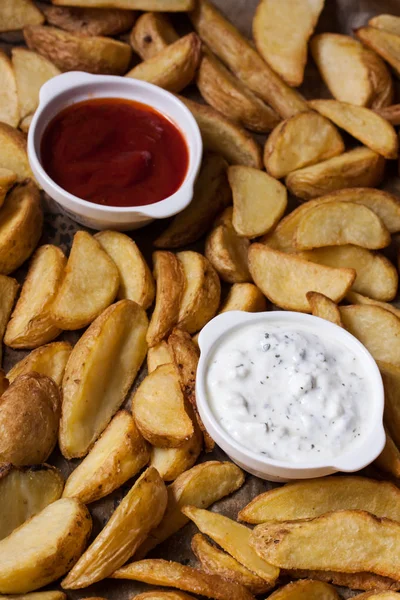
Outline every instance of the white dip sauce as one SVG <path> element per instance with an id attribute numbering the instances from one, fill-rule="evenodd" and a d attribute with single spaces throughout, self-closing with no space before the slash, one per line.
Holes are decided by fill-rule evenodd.
<path id="1" fill-rule="evenodd" d="M 350 349 L 330 339 L 322 339 L 307 328 L 298 327 L 290 328 L 287 324 L 273 325 L 266 322 L 242 326 L 224 337 L 211 355 L 206 375 L 206 387 L 209 404 L 221 426 L 242 446 L 273 459 L 294 462 L 322 461 L 342 454 L 359 445 L 363 437 L 369 431 L 370 398 L 365 379 L 365 372 L 359 360 Z"/>

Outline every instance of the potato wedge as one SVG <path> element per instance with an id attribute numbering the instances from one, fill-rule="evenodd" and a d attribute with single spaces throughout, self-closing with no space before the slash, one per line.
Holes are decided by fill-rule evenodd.
<path id="1" fill-rule="evenodd" d="M 20 122 L 19 127 L 21 130 L 23 132 L 27 134 L 29 131 L 30 126 L 34 115 L 33 114 L 29 114 L 31 115 L 28 115 Z"/>
<path id="2" fill-rule="evenodd" d="M 265 60 L 272 68 L 288 85 L 296 87 L 303 83 L 305 65 L 307 61 L 308 41 L 312 34 L 324 5 L 324 0 L 294 0 L 288 5 L 277 3 L 272 0 L 260 0 L 253 19 L 253 36 L 258 51 Z M 288 18 L 288 9 L 290 13 L 290 18 Z"/>
<path id="3" fill-rule="evenodd" d="M 0 51 L 0 121 L 14 127 L 18 125 L 20 118 L 19 102 L 18 100 L 16 79 L 11 62 L 7 55 L 2 51 Z"/>
<path id="4" fill-rule="evenodd" d="M 241 283 L 251 281 L 247 256 L 250 243 L 248 239 L 240 236 L 236 233 L 232 223 L 232 209 L 228 208 L 223 214 L 222 220 L 209 234 L 206 239 L 205 248 L 205 255 L 218 273 L 222 280 L 231 283 Z"/>
<path id="5" fill-rule="evenodd" d="M 54 4 L 58 5 L 77 6 L 104 8 L 118 8 L 128 10 L 144 10 L 170 12 L 182 12 L 191 10 L 193 8 L 195 0 L 54 0 Z"/>
<path id="6" fill-rule="evenodd" d="M 130 34 L 130 43 L 137 54 L 144 60 L 151 58 L 171 44 L 178 40 L 179 36 L 165 15 L 161 13 L 148 12 L 141 15 L 136 22 Z"/>
<path id="7" fill-rule="evenodd" d="M 73 8 L 69 7 L 45 6 L 43 10 L 46 20 L 49 24 L 70 32 L 91 36 L 112 36 L 117 35 L 131 29 L 135 21 L 135 16 L 133 12 L 127 10 L 109 9 L 83 8 L 79 7 Z"/>
<path id="8" fill-rule="evenodd" d="M 238 519 L 253 524 L 258 524 L 268 521 L 275 521 L 282 522 L 303 519 L 311 519 L 332 511 L 341 510 L 363 510 L 380 517 L 384 517 L 400 522 L 400 491 L 392 482 L 378 481 L 363 477 L 353 476 L 339 476 L 337 477 L 327 477 L 293 483 L 270 490 L 257 496 L 239 512 Z"/>
<path id="9" fill-rule="evenodd" d="M 11 313 L 19 287 L 18 282 L 14 279 L 0 274 L 0 365 L 2 361 L 2 346 L 3 338 Z"/>
<path id="10" fill-rule="evenodd" d="M 400 309 L 390 303 L 378 301 L 358 293 L 351 290 L 346 294 L 346 300 L 351 304 L 371 305 L 380 307 L 393 313 L 396 317 L 400 318 Z"/>
<path id="11" fill-rule="evenodd" d="M 7 194 L 11 188 L 17 180 L 17 175 L 13 172 L 6 168 L 0 168 L 0 208 L 3 204 Z"/>
<path id="12" fill-rule="evenodd" d="M 387 429 L 386 430 L 386 443 L 384 448 L 382 452 L 375 460 L 373 464 L 375 466 L 380 470 L 396 478 L 400 478 L 400 452 Z"/>
<path id="13" fill-rule="evenodd" d="M 173 358 L 166 340 L 163 340 L 156 345 L 148 349 L 147 356 L 147 366 L 148 374 L 155 370 L 158 366 L 171 363 L 173 362 Z"/>
<path id="14" fill-rule="evenodd" d="M 225 300 L 220 309 L 219 313 L 227 312 L 233 310 L 240 310 L 250 312 L 261 312 L 267 310 L 267 304 L 265 296 L 262 293 L 254 284 L 248 283 L 237 283 L 232 285 Z"/>
<path id="15" fill-rule="evenodd" d="M 18 182 L 22 182 L 27 178 L 33 178 L 33 174 L 30 167 L 27 155 L 26 146 L 26 136 L 21 132 L 15 129 L 6 123 L 0 123 L 0 166 L 16 174 Z M 34 186 L 32 182 L 30 186 Z"/>
<path id="16" fill-rule="evenodd" d="M 137 426 L 144 438 L 156 447 L 178 447 L 186 441 L 190 439 L 194 432 L 193 424 L 185 408 L 185 400 L 180 385 L 177 372 L 174 366 L 169 364 L 165 364 L 160 366 L 143 380 L 132 399 L 132 413 Z"/>
<path id="17" fill-rule="evenodd" d="M 358 600 L 367 600 L 365 599 L 369 598 L 372 600 L 396 600 L 399 596 L 399 594 L 389 591 L 385 591 L 377 592 L 379 591 L 373 592 L 368 592 L 361 594 L 358 595 Z"/>
<path id="18" fill-rule="evenodd" d="M 264 162 L 267 172 L 272 176 L 279 179 L 298 169 L 318 163 L 343 153 L 345 148 L 342 138 L 335 126 L 327 119 L 312 111 L 307 111 L 295 115 L 288 119 L 283 121 L 272 131 L 267 140 L 264 149 Z"/>
<path id="19" fill-rule="evenodd" d="M 48 459 L 56 444 L 61 408 L 61 399 L 58 387 L 49 377 L 35 373 L 31 373 L 17 378 L 0 397 L 0 429 L 2 433 L 0 441 L 0 462 L 12 463 L 16 466 L 22 466 L 42 463 Z"/>
<path id="20" fill-rule="evenodd" d="M 287 192 L 285 186 L 264 172 L 250 167 L 240 166 L 229 166 L 228 171 L 228 179 L 232 190 L 233 202 L 233 210 L 232 225 L 238 235 L 249 238 L 254 238 L 267 233 L 276 226 L 286 210 L 287 204 Z"/>
<path id="21" fill-rule="evenodd" d="M 338 306 L 330 298 L 320 293 L 311 291 L 307 292 L 306 296 L 311 308 L 311 314 L 327 320 L 341 327 L 344 327 L 341 321 L 340 312 Z"/>
<path id="22" fill-rule="evenodd" d="M 117 266 L 103 249 L 98 241 L 85 231 L 79 231 L 75 234 L 69 257 L 59 289 L 50 309 L 50 317 L 54 324 L 63 329 L 70 330 L 79 329 L 88 325 L 105 309 L 112 303 L 117 294 L 120 282 Z"/>
<path id="23" fill-rule="evenodd" d="M 249 268 L 255 283 L 271 302 L 287 310 L 294 310 L 302 312 L 310 312 L 310 306 L 306 296 L 308 291 L 317 291 L 330 298 L 335 302 L 339 302 L 345 295 L 355 280 L 356 274 L 355 269 L 343 268 L 336 268 L 313 264 L 296 256 L 277 251 L 258 243 L 253 243 L 249 249 Z"/>
<path id="24" fill-rule="evenodd" d="M 32 0 L 14 0 L 11 2 L 2 2 L 0 8 L 0 32 L 5 32 L 19 30 L 28 25 L 35 25 L 43 23 L 44 17 L 40 10 Z"/>
<path id="25" fill-rule="evenodd" d="M 354 30 L 355 35 L 360 39 L 363 44 L 373 50 L 387 62 L 391 65 L 397 76 L 400 77 L 400 36 L 384 30 L 366 26 Z"/>
<path id="26" fill-rule="evenodd" d="M 287 118 L 299 112 L 306 110 L 306 103 L 302 96 L 283 82 L 280 78 L 264 61 L 252 46 L 230 22 L 226 20 L 213 4 L 207 0 L 199 0 L 193 12 L 189 15 L 195 29 L 201 38 L 210 48 L 229 68 L 234 74 L 258 96 L 268 104 L 283 118 Z"/>
<path id="27" fill-rule="evenodd" d="M 145 311 L 137 304 L 129 300 L 121 300 L 104 311 L 85 332 L 74 347 L 67 364 L 63 380 L 63 408 L 60 429 L 59 446 L 66 459 L 85 456 L 108 423 L 122 404 L 146 356 L 147 347 L 145 339 L 148 323 Z"/>
<path id="28" fill-rule="evenodd" d="M 375 28 L 390 32 L 396 35 L 400 35 L 400 17 L 388 14 L 381 14 L 373 17 L 368 21 L 368 25 Z"/>
<path id="29" fill-rule="evenodd" d="M 273 586 L 279 574 L 279 569 L 273 566 L 266 561 L 260 558 L 249 544 L 251 533 L 250 529 L 218 513 L 216 513 L 192 506 L 186 506 L 182 508 L 183 514 L 192 520 L 203 534 L 207 535 L 244 566 Z"/>
<path id="30" fill-rule="evenodd" d="M 226 161 L 220 156 L 211 153 L 205 155 L 199 175 L 194 188 L 194 195 L 191 204 L 175 217 L 167 228 L 154 242 L 155 246 L 161 248 L 176 248 L 196 241 L 207 232 L 218 213 L 229 205 L 231 198 L 231 193 L 227 179 L 226 172 L 228 165 Z"/>
<path id="31" fill-rule="evenodd" d="M 201 41 L 195 33 L 190 33 L 162 50 L 157 54 L 136 66 L 127 73 L 125 77 L 129 77 L 149 82 L 169 91 L 177 93 L 181 91 L 192 82 L 201 59 Z"/>
<path id="32" fill-rule="evenodd" d="M 186 524 L 190 519 L 181 512 L 182 507 L 189 503 L 195 506 L 207 507 L 240 488 L 244 482 L 243 472 L 235 465 L 229 462 L 207 461 L 194 467 L 183 473 L 167 488 L 168 494 L 168 503 L 164 517 L 159 526 L 153 530 L 135 554 L 135 559 L 143 558 L 156 546 L 167 539 Z"/>
<path id="33" fill-rule="evenodd" d="M 122 409 L 115 415 L 89 453 L 69 476 L 66 482 L 62 497 L 74 497 L 86 504 L 93 502 L 109 494 L 121 486 L 132 477 L 136 475 L 149 461 L 150 455 L 150 448 L 140 433 L 131 414 Z"/>
<path id="34" fill-rule="evenodd" d="M 33 372 L 33 371 L 51 378 L 59 386 L 61 385 L 66 365 L 73 347 L 67 342 L 54 342 L 40 347 L 30 353 L 24 358 L 15 364 L 6 375 L 11 384 L 17 377 Z"/>
<path id="35" fill-rule="evenodd" d="M 28 467 L 18 468 L 10 464 L 0 466 L 0 493 L 2 500 L 2 510 L 0 514 L 0 540 L 8 536 L 14 530 L 47 506 L 61 497 L 64 482 L 60 472 L 54 467 L 45 464 Z"/>
<path id="36" fill-rule="evenodd" d="M 398 446 L 400 442 L 400 406 L 399 402 L 400 378 L 400 367 L 386 362 L 378 361 L 378 365 L 380 370 L 384 386 L 385 394 L 385 400 L 384 419 L 386 427 L 394 443 Z"/>
<path id="37" fill-rule="evenodd" d="M 181 302 L 185 289 L 185 276 L 182 263 L 177 256 L 170 252 L 164 251 L 157 251 L 153 253 L 154 275 L 157 284 L 156 291 L 156 299 L 154 308 L 146 337 L 148 345 L 151 347 L 159 343 L 168 334 L 178 321 Z"/>
<path id="38" fill-rule="evenodd" d="M 400 125 L 400 104 L 391 105 L 386 107 L 374 109 L 377 114 L 393 125 Z"/>
<path id="39" fill-rule="evenodd" d="M 270 595 L 273 600 L 318 600 L 323 597 L 326 600 L 337 600 L 340 598 L 335 588 L 328 584 L 323 582 L 310 580 L 299 580 L 301 581 L 296 581 L 279 588 Z"/>
<path id="40" fill-rule="evenodd" d="M 377 306 L 359 305 L 351 305 L 349 306 L 340 307 L 341 318 L 345 328 L 362 342 L 376 360 L 392 363 L 394 365 L 400 365 L 400 320 L 392 313 Z"/>
<path id="41" fill-rule="evenodd" d="M 167 492 L 165 486 L 156 469 L 149 467 L 138 479 L 118 506 L 103 529 L 73 567 L 61 584 L 64 589 L 79 589 L 90 585 L 107 577 L 126 562 L 133 554 L 152 528 L 158 525 L 163 516 L 167 503 Z"/>
<path id="42" fill-rule="evenodd" d="M 79 70 L 97 74 L 108 74 L 121 75 L 125 73 L 130 63 L 132 51 L 129 45 L 111 38 L 96 36 L 87 37 L 65 31 L 54 27 L 42 25 L 29 25 L 24 28 L 24 36 L 28 47 L 48 59 L 61 71 L 70 71 Z"/>
<path id="43" fill-rule="evenodd" d="M 61 333 L 61 329 L 55 325 L 50 308 L 59 290 L 67 261 L 65 256 L 61 249 L 52 245 L 43 245 L 35 253 L 30 264 L 27 276 L 22 287 L 21 293 L 6 329 L 4 340 L 5 344 L 13 348 L 36 348 L 51 341 Z"/>
<path id="44" fill-rule="evenodd" d="M 359 106 L 364 106 L 376 109 L 390 105 L 393 100 L 394 91 L 392 77 L 385 63 L 375 52 L 364 46 L 358 41 L 349 36 L 333 33 L 323 33 L 313 37 L 310 44 L 311 53 L 322 77 L 333 97 L 340 101 L 347 102 Z"/>
<path id="45" fill-rule="evenodd" d="M 286 178 L 285 183 L 291 193 L 303 200 L 307 200 L 345 188 L 352 187 L 375 187 L 381 183 L 384 174 L 385 158 L 366 147 L 359 147 L 314 165 L 300 169 L 289 174 Z"/>
<path id="46" fill-rule="evenodd" d="M 57 591 L 43 591 L 41 592 L 34 592 L 26 594 L 19 595 L 1 595 L 2 600 L 66 600 L 66 596 L 63 592 Z"/>
<path id="47" fill-rule="evenodd" d="M 216 56 L 206 49 L 203 54 L 196 80 L 198 88 L 202 96 L 207 103 L 233 121 L 239 123 L 246 128 L 259 133 L 270 131 L 277 125 L 280 119 L 276 112 L 259 98 L 244 84 L 231 73 Z"/>
<path id="48" fill-rule="evenodd" d="M 388 159 L 395 159 L 398 155 L 398 138 L 393 126 L 390 123 L 370 109 L 335 100 L 312 100 L 309 103 L 312 108 L 339 126 L 372 150 Z"/>
<path id="49" fill-rule="evenodd" d="M 0 562 L 2 566 L 0 574 L 0 593 L 23 593 L 35 590 L 56 580 L 67 572 L 83 552 L 90 534 L 92 525 L 91 517 L 86 507 L 74 499 L 61 499 L 54 502 L 21 526 L 0 542 Z"/>
<path id="50" fill-rule="evenodd" d="M 116 265 L 119 273 L 120 281 L 120 285 L 117 296 L 118 299 L 128 299 L 136 302 L 145 309 L 149 308 L 154 301 L 155 293 L 155 284 L 149 267 L 147 263 L 135 242 L 128 236 L 122 233 L 114 231 L 101 231 L 94 236 Z"/>
<path id="51" fill-rule="evenodd" d="M 395 591 L 400 589 L 400 583 L 389 578 L 384 577 L 367 572 L 351 573 L 336 572 L 330 571 L 306 570 L 283 570 L 283 574 L 293 578 L 299 579 L 310 578 L 316 580 L 322 581 L 336 585 L 350 588 L 354 590 L 390 590 Z"/>
<path id="52" fill-rule="evenodd" d="M 196 534 L 192 539 L 191 544 L 191 548 L 196 557 L 199 561 L 202 568 L 206 573 L 218 575 L 226 579 L 242 585 L 249 589 L 252 593 L 256 595 L 265 593 L 271 589 L 271 585 L 263 579 L 250 571 L 231 556 L 218 548 L 207 541 L 206 537 L 201 534 Z"/>
<path id="53" fill-rule="evenodd" d="M 194 597 L 179 591 L 174 591 L 172 590 L 168 591 L 162 590 L 150 590 L 152 591 L 142 593 L 137 595 L 139 600 L 195 600 Z"/>

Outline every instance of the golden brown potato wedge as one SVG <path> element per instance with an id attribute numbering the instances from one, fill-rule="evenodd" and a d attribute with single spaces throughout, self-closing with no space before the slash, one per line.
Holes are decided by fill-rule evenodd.
<path id="1" fill-rule="evenodd" d="M 193 8 L 195 0 L 54 0 L 54 4 L 58 5 L 77 6 L 107 8 L 116 8 L 128 10 L 144 10 L 170 12 L 179 12 L 188 11 Z"/>
<path id="2" fill-rule="evenodd" d="M 258 243 L 250 245 L 249 254 L 249 268 L 255 283 L 271 302 L 287 310 L 294 310 L 302 312 L 310 312 L 310 306 L 306 296 L 308 291 L 317 291 L 330 298 L 335 302 L 339 302 L 345 295 L 355 280 L 356 274 L 354 269 L 328 267 L 314 264 L 296 256 L 277 251 Z"/>
<path id="3" fill-rule="evenodd" d="M 247 255 L 250 243 L 248 239 L 240 236 L 236 233 L 232 223 L 232 209 L 228 208 L 223 214 L 222 218 L 218 221 L 215 228 L 211 231 L 206 239 L 205 248 L 205 255 L 218 273 L 222 280 L 231 283 L 241 283 L 251 281 Z"/>
<path id="4" fill-rule="evenodd" d="M 300 169 L 289 174 L 286 178 L 285 183 L 291 193 L 303 200 L 307 200 L 345 188 L 352 187 L 374 187 L 380 184 L 384 175 L 385 159 L 377 153 L 366 147 L 359 147 L 314 165 Z"/>
<path id="5" fill-rule="evenodd" d="M 136 302 L 145 309 L 149 308 L 154 301 L 155 291 L 155 284 L 149 267 L 147 263 L 135 242 L 128 236 L 122 233 L 115 231 L 101 231 L 94 236 L 95 238 L 117 266 L 120 279 L 120 286 L 117 295 L 118 299 L 128 299 Z"/>
<path id="6" fill-rule="evenodd" d="M 186 441 L 190 439 L 194 432 L 193 424 L 185 408 L 185 400 L 181 389 L 177 372 L 174 366 L 170 364 L 165 364 L 160 366 L 143 380 L 132 399 L 132 413 L 137 426 L 144 438 L 156 447 L 178 447 Z"/>
<path id="7" fill-rule="evenodd" d="M 156 299 L 154 308 L 146 337 L 148 345 L 151 347 L 159 343 L 168 334 L 178 321 L 181 302 L 185 289 L 185 276 L 182 263 L 177 256 L 170 252 L 164 251 L 157 251 L 153 253 L 154 275 L 156 282 Z"/>
<path id="8" fill-rule="evenodd" d="M 195 29 L 201 38 L 210 48 L 229 68 L 234 74 L 258 96 L 267 103 L 283 118 L 287 118 L 299 112 L 306 110 L 306 103 L 300 94 L 293 90 L 272 70 L 251 45 L 231 23 L 225 19 L 213 4 L 207 0 L 198 0 L 194 11 L 189 14 Z"/>
<path id="9" fill-rule="evenodd" d="M 385 400 L 384 419 L 386 427 L 394 443 L 398 446 L 400 442 L 400 405 L 399 401 L 400 381 L 400 367 L 386 362 L 378 361 L 378 365 L 380 370 L 384 386 L 385 394 Z"/>
<path id="10" fill-rule="evenodd" d="M 0 121 L 14 127 L 18 125 L 20 118 L 20 113 L 15 73 L 10 60 L 4 52 L 0 51 Z"/>
<path id="11" fill-rule="evenodd" d="M 381 454 L 375 460 L 373 464 L 380 470 L 384 471 L 386 473 L 391 475 L 396 478 L 400 478 L 400 452 L 387 429 L 386 430 L 386 443 L 384 448 Z"/>
<path id="12" fill-rule="evenodd" d="M 298 169 L 318 163 L 343 153 L 345 148 L 341 135 L 331 122 L 317 113 L 310 111 L 305 111 L 281 122 L 270 134 L 264 148 L 264 162 L 267 172 L 274 177 L 279 179 Z"/>
<path id="13" fill-rule="evenodd" d="M 113 8 L 105 8 L 101 9 L 76 7 L 72 8 L 68 6 L 63 7 L 51 6 L 45 6 L 43 10 L 46 20 L 49 24 L 70 32 L 91 36 L 112 36 L 117 35 L 131 29 L 135 21 L 135 16 L 133 12 L 126 10 L 120 10 Z"/>
<path id="14" fill-rule="evenodd" d="M 340 596 L 334 587 L 326 583 L 320 581 L 306 580 L 295 581 L 279 588 L 270 595 L 273 600 L 316 600 L 323 598 L 326 600 L 339 600 Z"/>
<path id="15" fill-rule="evenodd" d="M 233 202 L 233 209 L 232 224 L 237 234 L 247 238 L 253 238 L 265 234 L 275 227 L 285 212 L 287 204 L 287 192 L 285 186 L 275 179 L 264 172 L 250 167 L 240 166 L 229 166 L 228 171 L 228 179 L 232 190 Z"/>
<path id="16" fill-rule="evenodd" d="M 0 540 L 6 537 L 14 530 L 47 506 L 61 497 L 64 481 L 58 469 L 47 464 L 18 468 L 10 464 L 5 464 L 0 467 L 0 493 L 2 501 L 2 510 L 0 514 Z"/>
<path id="17" fill-rule="evenodd" d="M 63 408 L 60 429 L 59 445 L 64 456 L 69 458 L 85 456 L 96 440 L 108 424 L 112 417 L 122 404 L 146 356 L 147 346 L 145 338 L 148 325 L 146 313 L 140 306 L 129 300 L 121 300 L 104 311 L 85 332 L 74 347 L 67 364 L 62 385 L 63 397 Z"/>
<path id="18" fill-rule="evenodd" d="M 228 165 L 226 161 L 220 156 L 211 153 L 205 155 L 199 175 L 194 188 L 194 196 L 189 206 L 176 216 L 168 227 L 154 242 L 156 247 L 167 248 L 176 248 L 196 241 L 208 230 L 217 214 L 229 205 L 231 198 L 231 193 L 227 179 L 226 172 Z"/>
<path id="19" fill-rule="evenodd" d="M 374 109 L 376 113 L 393 125 L 400 125 L 400 104 L 391 105 L 386 107 Z"/>
<path id="20" fill-rule="evenodd" d="M 98 36 L 89 37 L 65 31 L 54 27 L 42 25 L 31 25 L 24 28 L 24 36 L 28 47 L 37 52 L 49 60 L 62 71 L 71 71 L 78 70 L 98 74 L 108 74 L 121 75 L 125 73 L 130 63 L 132 51 L 129 45 L 111 38 Z"/>
<path id="21" fill-rule="evenodd" d="M 90 585 L 107 577 L 126 562 L 134 553 L 136 549 L 147 536 L 150 530 L 158 524 L 162 518 L 167 504 L 167 493 L 166 488 L 156 469 L 149 467 L 138 479 L 113 513 L 104 528 L 77 562 L 62 583 L 63 589 L 79 589 Z"/>
<path id="22" fill-rule="evenodd" d="M 30 353 L 24 358 L 15 364 L 7 374 L 7 377 L 11 384 L 19 376 L 33 372 L 33 371 L 51 378 L 60 387 L 68 359 L 72 350 L 72 346 L 67 342 L 54 342 L 40 347 Z"/>
<path id="23" fill-rule="evenodd" d="M 2 2 L 0 8 L 0 32 L 5 32 L 19 30 L 28 25 L 35 25 L 43 23 L 44 17 L 36 5 L 32 0 L 14 0 L 11 2 Z"/>
<path id="24" fill-rule="evenodd" d="M 20 122 L 19 127 L 23 133 L 27 134 L 29 131 L 30 126 L 34 115 L 33 114 L 29 114 L 31 115 L 28 115 Z"/>
<path id="25" fill-rule="evenodd" d="M 240 310 L 250 312 L 261 312 L 267 310 L 267 302 L 265 297 L 259 289 L 254 284 L 248 283 L 237 283 L 232 285 L 219 311 L 219 313 L 227 312 L 233 310 Z"/>
<path id="26" fill-rule="evenodd" d="M 271 0 L 260 0 L 253 19 L 253 36 L 258 51 L 265 60 L 272 68 L 288 85 L 296 87 L 303 83 L 305 65 L 307 61 L 308 41 L 312 34 L 324 5 L 324 0 L 311 1 L 297 0 L 291 2 L 290 6 Z M 290 18 L 288 18 L 288 8 L 290 12 Z"/>
<path id="27" fill-rule="evenodd" d="M 33 257 L 18 300 L 6 329 L 4 340 L 5 344 L 13 348 L 36 348 L 51 341 L 61 333 L 61 329 L 55 325 L 50 308 L 59 290 L 67 261 L 65 256 L 61 249 L 53 245 L 44 245 L 37 250 Z"/>
<path id="28" fill-rule="evenodd" d="M 50 317 L 54 324 L 63 329 L 70 330 L 79 329 L 88 325 L 105 309 L 112 303 L 117 294 L 120 282 L 117 266 L 103 249 L 98 241 L 88 233 L 84 231 L 79 231 L 75 234 L 69 257 L 59 289 L 50 309 Z"/>
<path id="29" fill-rule="evenodd" d="M 388 590 L 395 591 L 400 589 L 400 583 L 391 579 L 370 573 L 366 572 L 348 573 L 329 571 L 307 570 L 282 570 L 282 573 L 292 578 L 301 579 L 310 578 L 316 580 L 322 581 L 336 585 L 350 588 L 354 590 L 370 590 L 374 591 L 381 590 Z"/>
<path id="30" fill-rule="evenodd" d="M 155 370 L 158 366 L 171 363 L 173 362 L 173 358 L 166 340 L 163 340 L 154 346 L 148 349 L 147 356 L 147 366 L 148 374 Z"/>
<path id="31" fill-rule="evenodd" d="M 375 28 L 384 30 L 392 33 L 396 35 L 400 35 L 400 17 L 388 14 L 381 14 L 375 16 L 368 21 L 368 25 Z"/>
<path id="32" fill-rule="evenodd" d="M 89 453 L 69 476 L 66 482 L 62 497 L 74 497 L 86 504 L 93 502 L 109 494 L 134 476 L 149 462 L 150 454 L 150 448 L 140 433 L 132 416 L 126 410 L 121 410 L 113 418 Z"/>
<path id="33" fill-rule="evenodd" d="M 63 592 L 57 591 L 40 591 L 38 592 L 34 592 L 26 594 L 10 595 L 1 595 L 2 600 L 66 600 L 66 596 Z"/>
<path id="34" fill-rule="evenodd" d="M 177 33 L 165 15 L 161 13 L 148 12 L 143 14 L 139 17 L 130 34 L 130 43 L 137 54 L 144 60 L 151 58 L 171 44 L 177 41 L 179 37 Z"/>
<path id="35" fill-rule="evenodd" d="M 154 84 L 171 92 L 179 93 L 192 82 L 201 59 L 201 41 L 195 33 L 190 33 L 167 47 L 152 57 L 141 63 L 136 66 L 126 74 L 126 77 L 142 80 Z"/>
<path id="36" fill-rule="evenodd" d="M 17 175 L 13 172 L 6 168 L 0 167 L 0 208 L 3 204 L 9 190 L 13 186 L 17 179 Z"/>
<path id="37" fill-rule="evenodd" d="M 333 97 L 340 101 L 348 102 L 354 105 L 370 107 L 375 109 L 387 106 L 393 101 L 393 83 L 391 75 L 383 60 L 374 52 L 350 36 L 332 33 L 323 33 L 313 37 L 310 44 L 311 52 L 323 79 Z"/>
<path id="38" fill-rule="evenodd" d="M 249 589 L 252 593 L 256 595 L 265 593 L 271 589 L 271 585 L 259 576 L 250 571 L 231 556 L 218 548 L 207 541 L 206 537 L 201 534 L 197 534 L 192 538 L 191 545 L 191 549 L 199 561 L 202 568 L 206 573 L 218 575 L 226 579 L 242 585 Z"/>
<path id="39" fill-rule="evenodd" d="M 0 274 L 0 363 L 1 365 L 2 353 L 2 344 L 3 338 L 11 313 L 19 287 L 18 282 L 14 279 Z"/>
<path id="40" fill-rule="evenodd" d="M 315 316 L 328 320 L 341 327 L 343 326 L 341 321 L 340 312 L 338 306 L 330 298 L 320 293 L 311 291 L 307 292 L 306 296 L 311 308 L 311 313 Z"/>
<path id="41" fill-rule="evenodd" d="M 400 309 L 393 305 L 389 303 L 376 300 L 372 299 L 357 292 L 350 290 L 346 295 L 346 300 L 351 304 L 371 305 L 380 307 L 393 313 L 396 317 L 400 318 Z"/>
<path id="42" fill-rule="evenodd" d="M 358 600 L 367 600 L 368 597 L 372 600 L 396 600 L 399 596 L 399 594 L 397 594 L 391 591 L 376 591 L 368 593 L 368 592 L 361 594 L 357 595 Z"/>
<path id="43" fill-rule="evenodd" d="M 400 77 L 400 36 L 384 30 L 366 26 L 359 28 L 354 31 L 355 35 L 360 39 L 363 44 L 373 50 L 391 65 L 397 76 Z"/>
<path id="44" fill-rule="evenodd" d="M 167 591 L 160 589 L 162 590 L 154 590 L 140 594 L 138 596 L 138 600 L 195 600 L 193 597 L 183 592 L 170 590 L 171 591 Z"/>
<path id="45" fill-rule="evenodd" d="M 17 181 L 21 182 L 28 178 L 33 178 L 33 174 L 30 167 L 27 155 L 26 146 L 26 136 L 21 132 L 17 130 L 5 123 L 0 123 L 0 166 L 16 174 L 17 178 Z M 33 186 L 33 182 L 29 185 Z"/>
<path id="46" fill-rule="evenodd" d="M 208 461 L 193 467 L 180 475 L 168 488 L 168 505 L 163 519 L 158 527 L 153 530 L 136 553 L 135 558 L 143 558 L 151 550 L 184 526 L 190 520 L 181 511 L 182 507 L 189 503 L 194 506 L 207 507 L 240 488 L 244 482 L 243 472 L 235 464 L 228 462 Z"/>
<path id="47" fill-rule="evenodd" d="M 251 529 L 232 520 L 218 513 L 216 513 L 192 506 L 186 506 L 182 508 L 182 513 L 193 521 L 203 534 L 207 535 L 223 548 L 227 552 L 247 568 L 272 585 L 274 584 L 279 574 L 279 569 L 273 566 L 266 561 L 261 559 L 249 544 L 251 533 Z"/>

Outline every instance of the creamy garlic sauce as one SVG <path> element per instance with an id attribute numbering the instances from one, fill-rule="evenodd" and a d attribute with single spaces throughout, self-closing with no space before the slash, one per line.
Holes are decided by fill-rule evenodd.
<path id="1" fill-rule="evenodd" d="M 211 355 L 206 375 L 206 387 L 209 404 L 221 426 L 239 443 L 249 449 L 273 459 L 294 462 L 322 461 L 343 454 L 359 445 L 363 437 L 369 431 L 370 399 L 362 364 L 349 348 L 331 339 L 321 338 L 306 327 L 289 328 L 287 324 L 275 325 L 260 322 L 243 326 L 224 337 Z"/>

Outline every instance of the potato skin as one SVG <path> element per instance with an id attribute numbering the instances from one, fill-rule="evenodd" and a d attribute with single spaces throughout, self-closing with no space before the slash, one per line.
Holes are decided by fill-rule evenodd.
<path id="1" fill-rule="evenodd" d="M 45 462 L 51 453 L 56 443 L 61 409 L 61 401 L 59 389 L 52 379 L 37 373 L 32 373 L 18 377 L 0 398 L 0 462 L 10 462 L 17 466 L 37 464 Z"/>

